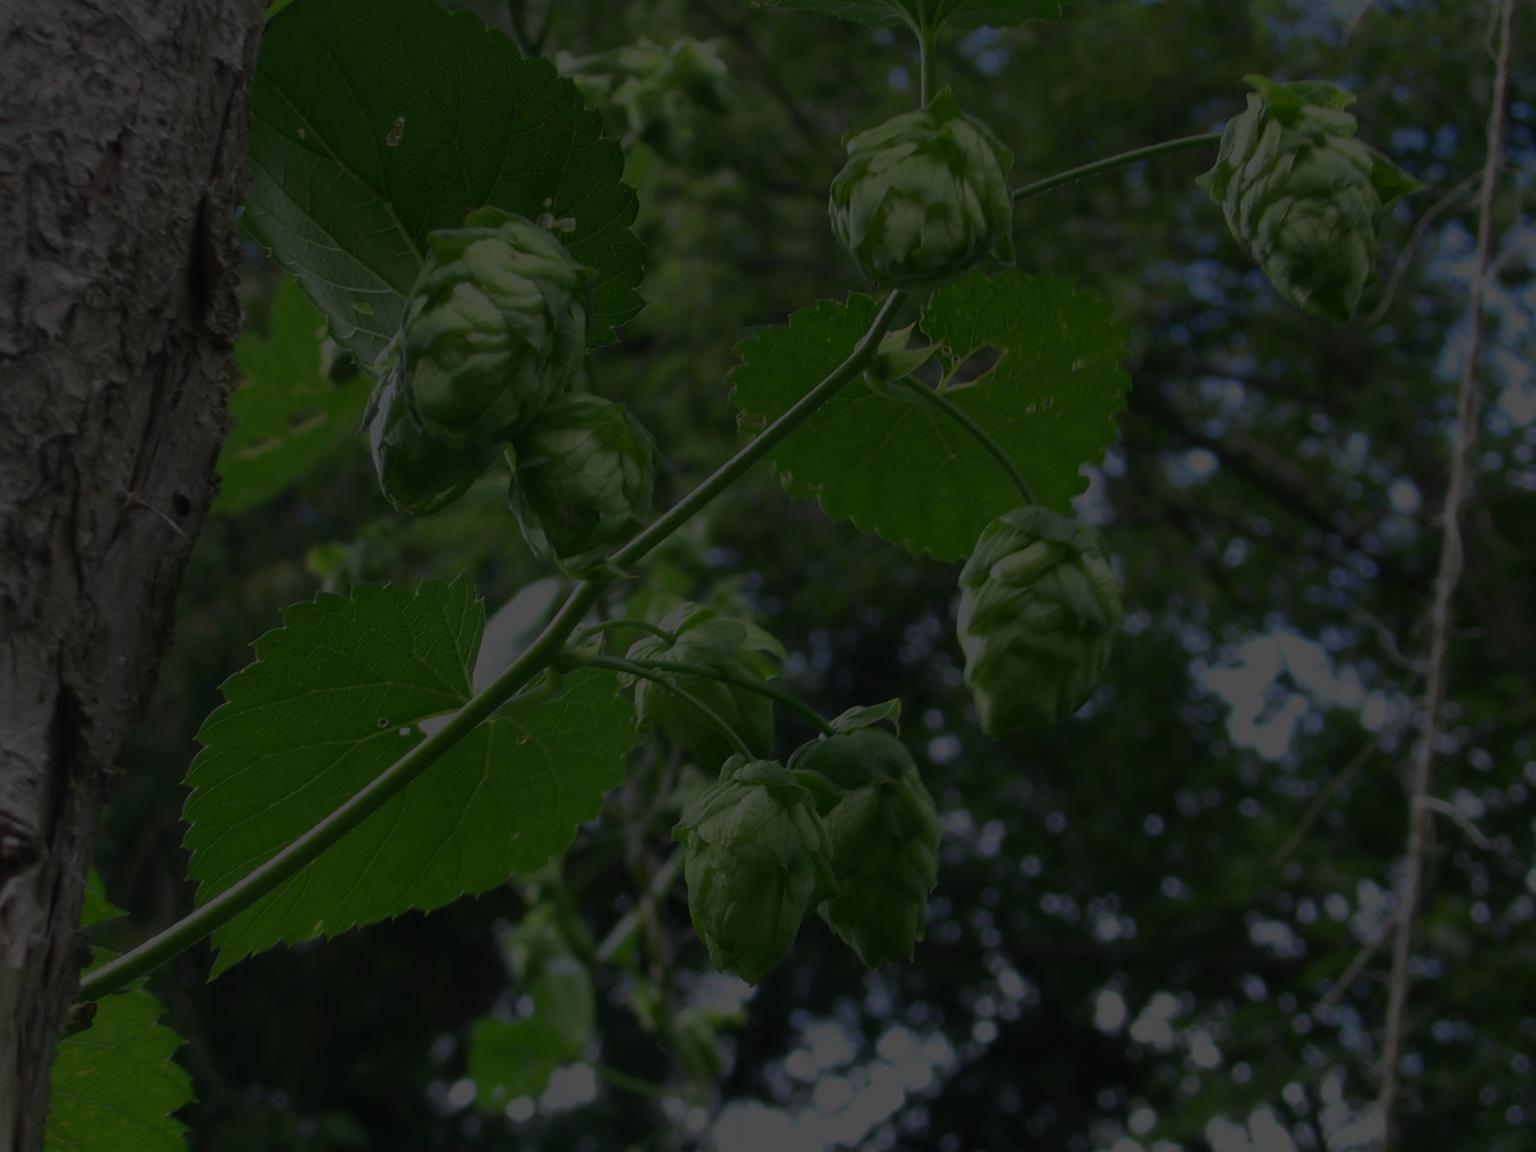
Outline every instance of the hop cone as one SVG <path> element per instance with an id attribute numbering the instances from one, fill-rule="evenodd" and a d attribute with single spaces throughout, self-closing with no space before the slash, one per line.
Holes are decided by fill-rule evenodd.
<path id="1" fill-rule="evenodd" d="M 753 984 L 788 955 L 804 916 L 832 891 L 830 843 L 810 793 L 777 761 L 748 761 L 737 755 L 725 763 L 720 778 L 693 801 L 673 831 L 684 847 L 684 871 L 692 923 L 717 968 L 733 971 Z"/>
<path id="2" fill-rule="evenodd" d="M 893 959 L 911 959 L 914 944 L 924 936 L 928 894 L 936 882 L 939 827 L 935 805 L 904 745 L 891 734 L 873 727 L 826 737 L 801 749 L 790 762 L 795 774 L 817 774 L 843 791 L 822 815 L 833 852 L 833 872 L 839 891 L 821 906 L 821 915 L 833 930 L 871 969 Z"/>
<path id="3" fill-rule="evenodd" d="M 1073 714 L 1087 699 L 1102 676 L 1122 613 L 1121 597 L 1102 542 L 1093 530 L 1041 506 L 1019 508 L 994 521 L 984 530 L 960 577 L 959 640 L 965 656 L 965 679 L 976 704 L 984 730 L 995 735 L 1015 728 L 1052 723 Z"/>
<path id="4" fill-rule="evenodd" d="M 483 208 L 469 216 L 464 227 L 431 232 L 429 258 L 415 289 L 401 333 L 396 340 L 392 373 L 402 379 L 417 421 L 440 440 L 458 446 L 486 447 L 513 435 L 569 385 L 585 354 L 586 273 L 550 233 L 529 221 L 494 208 Z"/>
<path id="5" fill-rule="evenodd" d="M 661 621 L 661 628 L 675 636 L 674 641 L 648 636 L 634 642 L 628 653 L 628 660 L 654 660 L 703 665 L 740 678 L 765 679 L 777 673 L 785 656 L 782 645 L 769 633 L 749 621 L 733 618 L 699 605 L 684 604 Z M 635 685 L 636 711 L 641 721 L 655 724 L 676 744 L 688 750 L 702 765 L 722 764 L 733 751 L 717 727 L 692 704 L 660 685 L 642 680 Z M 715 680 L 683 674 L 669 674 L 671 680 L 729 724 L 752 751 L 763 756 L 771 754 L 774 722 L 773 702 L 760 694 Z"/>
<path id="6" fill-rule="evenodd" d="M 990 254 L 1005 262 L 1013 262 L 1013 203 L 1006 179 L 1014 161 L 1011 153 L 979 119 L 963 114 L 947 88 L 924 109 L 902 115 L 847 140 L 848 162 L 832 183 L 829 208 L 834 233 L 866 276 L 884 285 L 909 286 L 935 283 L 957 275 Z"/>
<path id="7" fill-rule="evenodd" d="M 621 406 L 591 395 L 568 394 L 555 398 L 516 440 L 509 456 L 515 468 L 509 501 L 533 553 L 579 575 L 610 547 L 625 540 L 649 520 L 654 476 L 654 442 L 643 426 Z"/>
<path id="8" fill-rule="evenodd" d="M 372 395 L 363 420 L 381 490 L 395 508 L 414 515 L 426 515 L 447 505 L 464 493 L 477 478 L 488 461 L 484 452 L 472 446 L 453 446 L 426 431 L 417 420 L 402 389 L 402 380 L 397 376 L 386 377 Z"/>
<path id="9" fill-rule="evenodd" d="M 1246 110 L 1227 124 L 1215 166 L 1199 180 L 1215 202 L 1219 203 L 1234 237 L 1248 250 L 1278 292 L 1297 307 L 1342 325 L 1352 316 L 1370 278 L 1378 247 L 1378 230 L 1386 208 L 1399 197 L 1417 189 L 1419 184 L 1379 153 L 1355 139 L 1357 120 L 1345 110 L 1355 97 L 1334 85 L 1314 80 L 1279 84 L 1260 76 L 1246 78 L 1256 93 L 1249 95 Z"/>

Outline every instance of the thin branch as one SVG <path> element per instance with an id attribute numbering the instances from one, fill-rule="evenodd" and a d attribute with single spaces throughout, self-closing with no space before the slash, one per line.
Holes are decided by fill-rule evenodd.
<path id="1" fill-rule="evenodd" d="M 1314 1016 L 1326 1016 L 1339 1004 L 1370 961 L 1392 937 L 1393 928 L 1399 923 L 1401 916 L 1400 912 L 1383 925 L 1377 935 L 1361 947 L 1343 973 L 1312 1011 Z"/>
<path id="2" fill-rule="evenodd" d="M 1374 327 L 1382 321 L 1390 309 L 1402 279 L 1413 262 L 1418 247 L 1432 223 L 1476 185 L 1480 173 L 1474 172 L 1463 178 L 1420 216 L 1391 274 L 1378 304 L 1362 323 L 1363 327 Z"/>
<path id="3" fill-rule="evenodd" d="M 675 851 L 655 874 L 639 903 L 618 921 L 597 947 L 595 955 L 599 963 L 610 963 L 635 934 L 648 914 L 667 894 L 681 872 L 684 856 L 682 850 Z"/>
<path id="4" fill-rule="evenodd" d="M 1277 867 L 1282 864 L 1293 854 L 1317 819 L 1338 792 L 1350 785 L 1363 769 L 1380 742 L 1381 734 L 1377 733 L 1365 742 L 1344 769 L 1333 777 L 1313 800 L 1287 839 L 1271 857 L 1270 864 Z"/>
<path id="5" fill-rule="evenodd" d="M 1445 816 L 1463 830 L 1466 834 L 1480 849 L 1491 852 L 1497 850 L 1491 840 L 1462 812 L 1446 800 L 1436 797 L 1420 797 L 1417 802 L 1420 806 L 1429 811 Z"/>
<path id="6" fill-rule="evenodd" d="M 792 693 L 764 681 L 736 675 L 708 665 L 663 659 L 643 659 L 630 662 L 647 669 L 712 680 L 766 697 L 794 711 L 805 719 L 822 735 L 831 735 L 834 731 L 828 721 L 813 707 Z"/>
<path id="7" fill-rule="evenodd" d="M 717 712 L 670 677 L 639 663 L 612 656 L 595 656 L 591 657 L 571 656 L 568 665 L 563 661 L 557 663 L 562 670 L 573 671 L 585 666 L 628 675 L 647 681 L 683 700 L 713 725 L 737 753 L 749 760 L 756 758 L 753 751 L 730 724 Z"/>
<path id="8" fill-rule="evenodd" d="M 1128 166 L 1146 159 L 1176 152 L 1210 147 L 1220 143 L 1223 134 L 1218 132 L 1173 139 L 1122 153 L 1090 163 L 1021 187 L 1012 193 L 1015 202 L 1020 201 L 1086 178 Z"/>
<path id="9" fill-rule="evenodd" d="M 1485 317 L 1485 280 L 1493 242 L 1494 198 L 1502 161 L 1504 125 L 1515 0 L 1500 0 L 1498 47 L 1487 134 L 1488 140 L 1478 210 L 1476 260 L 1471 283 L 1468 345 L 1458 387 L 1457 424 L 1452 444 L 1450 480 L 1442 514 L 1442 541 L 1431 618 L 1431 635 L 1421 734 L 1414 753 L 1402 918 L 1396 930 L 1382 1058 L 1379 1104 L 1383 1127 L 1381 1152 L 1390 1152 L 1394 1134 L 1393 1123 L 1411 977 L 1410 962 L 1424 867 L 1433 767 L 1448 673 L 1454 602 L 1464 563 L 1461 517 L 1473 479 L 1473 451 L 1477 435 L 1480 404 L 1477 370 Z"/>

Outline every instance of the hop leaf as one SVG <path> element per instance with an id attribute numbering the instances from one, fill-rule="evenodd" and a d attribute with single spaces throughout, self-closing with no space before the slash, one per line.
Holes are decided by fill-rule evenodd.
<path id="1" fill-rule="evenodd" d="M 487 463 L 485 450 L 450 445 L 425 430 L 417 420 L 404 393 L 402 377 L 392 375 L 383 380 L 371 396 L 363 419 L 381 491 L 396 509 L 416 515 L 431 514 L 455 500 L 471 486 Z"/>
<path id="2" fill-rule="evenodd" d="M 727 616 L 697 604 L 687 603 L 672 611 L 659 625 L 674 638 L 645 637 L 633 643 L 627 655 L 631 661 L 659 660 L 702 665 L 736 677 L 765 679 L 778 673 L 786 653 L 777 639 L 753 623 Z M 702 764 L 723 763 L 733 750 L 713 724 L 696 707 L 662 686 L 642 680 L 635 685 L 636 712 L 641 721 L 656 725 L 675 743 L 691 752 Z M 758 693 L 703 677 L 676 674 L 668 678 L 727 722 L 755 753 L 766 756 L 772 751 L 774 716 L 772 701 Z"/>
<path id="3" fill-rule="evenodd" d="M 838 796 L 822 814 L 833 852 L 833 873 L 839 889 L 819 910 L 831 929 L 872 969 L 897 958 L 911 959 L 914 944 L 924 936 L 928 894 L 936 883 L 939 828 L 935 803 L 920 779 L 910 754 L 897 738 L 882 729 L 866 727 L 823 738 L 799 750 L 789 763 L 797 779 L 818 778 L 834 785 Z"/>
<path id="4" fill-rule="evenodd" d="M 556 398 L 516 441 L 509 457 L 515 469 L 509 501 L 533 553 L 579 576 L 611 546 L 623 541 L 649 521 L 654 479 L 654 441 L 642 425 L 621 406 L 591 395 L 571 394 Z"/>
<path id="5" fill-rule="evenodd" d="M 992 522 L 983 532 L 960 577 L 959 641 L 965 656 L 965 677 L 986 732 L 995 735 L 1019 727 L 1052 723 L 1074 713 L 1087 699 L 1103 675 L 1122 612 L 1121 597 L 1102 542 L 1093 530 L 1040 506 L 1017 509 Z"/>
<path id="6" fill-rule="evenodd" d="M 832 183 L 829 207 L 833 230 L 865 275 L 881 284 L 901 286 L 927 285 L 952 278 L 989 255 L 1010 264 L 1015 259 L 1012 237 L 1013 205 L 1006 179 L 1014 161 L 1011 153 L 982 121 L 962 113 L 948 88 L 922 110 L 901 115 L 847 140 L 848 162 Z"/>
<path id="7" fill-rule="evenodd" d="M 1372 272 L 1378 248 L 1378 230 L 1387 206 L 1421 186 L 1384 156 L 1356 139 L 1357 119 L 1345 110 L 1355 97 L 1330 83 L 1312 81 L 1277 83 L 1260 76 L 1248 76 L 1254 90 L 1243 113 L 1227 123 L 1215 166 L 1199 180 L 1223 211 L 1233 236 L 1253 257 L 1277 291 L 1297 307 L 1342 325 L 1353 315 Z"/>
<path id="8" fill-rule="evenodd" d="M 724 763 L 719 780 L 704 790 L 687 809 L 672 833 L 684 846 L 684 871 L 692 924 L 717 968 L 733 971 L 753 984 L 788 955 L 805 914 L 834 891 L 831 869 L 832 846 L 810 793 L 779 763 L 734 757 Z"/>
<path id="9" fill-rule="evenodd" d="M 458 447 L 492 445 L 515 434 L 570 384 L 585 354 L 587 273 L 549 232 L 529 221 L 491 207 L 470 214 L 464 227 L 430 233 L 431 253 L 415 289 L 395 349 L 391 375 L 401 377 L 417 421 L 437 438 Z"/>

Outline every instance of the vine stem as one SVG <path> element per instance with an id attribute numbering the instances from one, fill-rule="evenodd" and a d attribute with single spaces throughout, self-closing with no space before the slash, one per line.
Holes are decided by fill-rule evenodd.
<path id="1" fill-rule="evenodd" d="M 1001 466 L 1020 493 L 1025 505 L 1032 505 L 1038 503 L 1032 488 L 1019 469 L 1008 456 L 999 443 L 968 414 L 942 393 L 911 377 L 907 377 L 898 382 L 932 405 L 966 430 Z"/>
<path id="2" fill-rule="evenodd" d="M 573 655 L 557 664 L 562 670 L 573 671 L 585 666 L 627 674 L 650 682 L 682 699 L 712 723 L 740 755 L 750 761 L 757 757 L 726 720 L 692 693 L 676 684 L 672 679 L 645 664 L 611 656 L 582 657 Z"/>
<path id="3" fill-rule="evenodd" d="M 1012 193 L 1013 199 L 1017 202 L 1080 180 L 1134 164 L 1140 161 L 1167 154 L 1209 147 L 1221 143 L 1222 133 L 1216 132 L 1178 138 L 1143 147 L 1098 160 L 1018 188 Z"/>
<path id="4" fill-rule="evenodd" d="M 645 669 L 712 680 L 761 695 L 789 708 L 808 721 L 823 735 L 832 735 L 834 731 L 828 721 L 810 705 L 794 694 L 765 682 L 731 674 L 707 665 L 662 659 L 623 660 L 623 663 Z M 612 668 L 617 671 L 629 671 L 629 668 L 618 668 L 611 657 L 601 656 L 591 659 L 576 657 L 579 661 L 593 667 Z"/>
<path id="5" fill-rule="evenodd" d="M 865 368 L 908 297 L 899 290 L 888 294 L 866 331 L 843 362 L 692 491 L 619 550 L 602 573 L 577 585 L 538 637 L 504 671 L 445 724 L 294 841 L 213 898 L 138 947 L 91 972 L 80 981 L 79 1000 L 94 1000 L 120 989 L 201 940 L 289 880 L 382 807 L 559 658 L 567 640 L 619 575 L 654 549 L 759 462 Z"/>
<path id="6" fill-rule="evenodd" d="M 920 107 L 927 108 L 933 97 L 935 89 L 937 66 L 937 35 L 935 30 L 921 23 L 913 27 L 919 41 L 919 59 Z"/>
<path id="7" fill-rule="evenodd" d="M 583 626 L 577 633 L 578 637 L 586 637 L 612 631 L 642 631 L 670 643 L 675 642 L 675 635 L 663 628 L 650 622 L 633 618 L 614 618 Z"/>
<path id="8" fill-rule="evenodd" d="M 684 852 L 680 849 L 673 853 L 656 873 L 639 904 L 624 915 L 613 927 L 597 947 L 595 955 L 599 963 L 609 963 L 633 937 L 639 929 L 648 907 L 652 907 L 663 899 L 681 873 L 684 861 Z"/>
<path id="9" fill-rule="evenodd" d="M 1513 38 L 1514 0 L 1501 0 L 1496 64 L 1487 130 L 1487 146 L 1479 198 L 1475 264 L 1471 278 L 1468 343 L 1459 380 L 1449 482 L 1441 517 L 1441 546 L 1432 607 L 1430 645 L 1420 734 L 1414 748 L 1404 889 L 1394 942 L 1381 1066 L 1378 1105 L 1382 1120 L 1382 1152 L 1390 1151 L 1394 1134 L 1393 1117 L 1411 981 L 1410 963 L 1422 889 L 1435 751 L 1446 692 L 1455 597 L 1465 563 L 1460 521 L 1473 480 L 1472 456 L 1477 437 L 1480 406 L 1477 371 L 1486 310 L 1485 284 L 1493 240 L 1494 198 L 1502 162 L 1505 107 Z"/>

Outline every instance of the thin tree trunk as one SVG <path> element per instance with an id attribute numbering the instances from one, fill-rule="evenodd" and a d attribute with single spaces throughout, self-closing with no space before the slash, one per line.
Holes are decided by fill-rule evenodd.
<path id="1" fill-rule="evenodd" d="M 42 1143 L 50 1067 L 75 989 L 82 955 L 75 928 L 100 805 L 125 737 L 146 706 L 189 551 L 211 500 L 239 313 L 235 211 L 242 195 L 250 84 L 265 0 L 0 0 L 0 1152 L 34 1152 Z"/>

